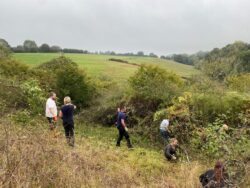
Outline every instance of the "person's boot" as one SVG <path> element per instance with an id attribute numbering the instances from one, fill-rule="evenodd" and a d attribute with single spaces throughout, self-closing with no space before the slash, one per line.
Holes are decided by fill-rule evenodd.
<path id="1" fill-rule="evenodd" d="M 120 143 L 118 141 L 116 144 L 116 147 L 120 147 Z"/>
<path id="2" fill-rule="evenodd" d="M 67 144 L 70 145 L 70 138 L 68 137 L 66 137 Z"/>
<path id="3" fill-rule="evenodd" d="M 71 137 L 69 140 L 69 145 L 73 147 L 74 147 L 74 143 L 75 141 L 74 137 Z"/>
<path id="4" fill-rule="evenodd" d="M 132 143 L 131 145 L 130 139 L 127 139 L 127 146 L 129 149 L 133 148 Z"/>

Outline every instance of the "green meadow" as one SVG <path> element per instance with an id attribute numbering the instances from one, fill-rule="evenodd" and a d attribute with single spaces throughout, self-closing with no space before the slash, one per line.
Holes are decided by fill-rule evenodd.
<path id="1" fill-rule="evenodd" d="M 64 54 L 64 56 L 71 58 L 74 62 L 78 63 L 80 67 L 82 67 L 90 76 L 94 76 L 103 77 L 101 76 L 109 77 L 115 79 L 126 79 L 136 71 L 138 67 L 134 64 L 142 65 L 140 64 L 148 64 L 157 65 L 161 67 L 165 68 L 169 71 L 174 72 L 180 76 L 187 77 L 194 74 L 198 74 L 200 72 L 192 66 L 177 63 L 173 61 L 165 60 L 158 58 L 144 57 L 122 56 L 97 55 L 94 54 Z M 14 58 L 22 62 L 31 66 L 36 66 L 40 64 L 48 61 L 61 55 L 62 54 L 56 53 L 14 53 Z M 121 63 L 119 62 L 109 61 L 110 58 L 120 59 L 128 62 L 130 64 Z"/>

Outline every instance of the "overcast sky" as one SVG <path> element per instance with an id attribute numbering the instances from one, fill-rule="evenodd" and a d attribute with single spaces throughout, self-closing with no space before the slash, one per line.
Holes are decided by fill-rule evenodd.
<path id="1" fill-rule="evenodd" d="M 39 46 L 42 43 L 55 44 L 63 47 L 85 49 L 92 51 L 100 51 L 113 50 L 119 52 L 135 52 L 142 50 L 147 53 L 155 51 L 158 55 L 176 53 L 192 53 L 201 50 L 210 50 L 215 47 L 221 47 L 229 43 L 239 40 L 250 42 L 250 0 L 0 0 L 0 38 L 5 38 L 13 47 L 18 44 L 22 44 L 25 39 L 31 39 L 36 41 Z"/>

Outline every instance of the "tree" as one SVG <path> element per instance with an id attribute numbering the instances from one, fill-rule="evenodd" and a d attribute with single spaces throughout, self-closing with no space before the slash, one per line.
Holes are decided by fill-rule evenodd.
<path id="1" fill-rule="evenodd" d="M 149 56 L 151 57 L 158 58 L 158 56 L 156 54 L 152 53 L 150 53 Z"/>
<path id="2" fill-rule="evenodd" d="M 16 53 L 20 53 L 24 52 L 24 47 L 22 45 L 18 45 L 17 47 L 12 48 L 12 50 Z"/>
<path id="3" fill-rule="evenodd" d="M 60 52 L 62 50 L 61 47 L 54 45 L 50 47 L 50 52 Z"/>
<path id="4" fill-rule="evenodd" d="M 5 39 L 1 39 L 0 37 L 0 46 L 2 46 L 8 49 L 10 49 L 11 48 L 7 41 Z"/>
<path id="5" fill-rule="evenodd" d="M 94 85 L 91 84 L 87 76 L 83 70 L 79 68 L 77 64 L 70 59 L 60 55 L 60 57 L 51 60 L 51 61 L 42 64 L 37 67 L 36 66 L 37 70 L 44 72 L 42 73 L 40 72 L 39 78 L 40 84 L 45 88 L 49 88 L 46 90 L 51 90 L 55 91 L 60 99 L 63 99 L 66 95 L 70 96 L 75 104 L 80 107 L 85 107 L 90 103 L 90 99 L 94 96 L 95 92 Z"/>
<path id="6" fill-rule="evenodd" d="M 62 98 L 66 96 L 70 96 L 76 105 L 83 107 L 87 105 L 93 93 L 91 92 L 91 88 L 88 82 L 86 74 L 74 66 L 68 66 L 67 69 L 63 70 L 59 70 L 57 73 L 57 80 L 56 80 L 58 96 Z"/>
<path id="7" fill-rule="evenodd" d="M 0 61 L 2 59 L 9 58 L 11 54 L 11 53 L 10 49 L 5 47 L 5 46 L 0 45 Z"/>
<path id="8" fill-rule="evenodd" d="M 42 52 L 50 52 L 50 48 L 48 44 L 45 43 L 43 44 L 39 47 L 39 51 Z"/>
<path id="9" fill-rule="evenodd" d="M 137 54 L 137 56 L 144 56 L 144 52 L 142 51 L 138 51 Z"/>
<path id="10" fill-rule="evenodd" d="M 72 49 L 64 48 L 63 51 L 65 53 L 83 53 L 83 50 L 76 49 Z"/>
<path id="11" fill-rule="evenodd" d="M 25 40 L 23 44 L 23 45 L 25 52 L 38 52 L 38 48 L 36 43 L 34 42 L 36 41 L 29 40 Z"/>
<path id="12" fill-rule="evenodd" d="M 220 49 L 216 48 L 202 57 L 196 62 L 195 63 L 196 67 L 200 68 L 202 71 L 210 77 L 218 80 L 223 81 L 227 76 L 231 75 L 235 75 L 239 74 L 243 72 L 250 72 L 250 68 L 249 64 L 250 60 L 250 48 L 249 44 L 241 42 L 236 42 L 232 44 L 230 44 Z"/>
<path id="13" fill-rule="evenodd" d="M 240 70 L 240 72 L 250 72 L 250 50 L 246 51 L 245 51 L 241 53 L 240 53 L 239 57 L 241 61 L 240 60 L 240 64 L 238 66 L 238 70 Z"/>

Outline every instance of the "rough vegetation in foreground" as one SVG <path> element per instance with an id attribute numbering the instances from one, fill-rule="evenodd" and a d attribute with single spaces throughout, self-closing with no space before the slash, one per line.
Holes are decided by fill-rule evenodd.
<path id="1" fill-rule="evenodd" d="M 77 147 L 73 149 L 69 147 L 65 147 L 65 140 L 61 128 L 55 132 L 51 132 L 47 129 L 47 125 L 42 121 L 31 122 L 32 126 L 25 126 L 15 125 L 10 121 L 5 121 L 0 124 L 1 129 L 0 152 L 0 164 L 2 167 L 0 171 L 0 185 L 4 187 L 146 187 L 198 187 L 199 182 L 197 177 L 204 167 L 197 162 L 178 164 L 167 163 L 162 157 L 162 153 L 157 151 L 138 147 L 134 151 L 129 151 L 124 148 L 115 149 L 113 142 L 101 140 L 97 140 L 94 135 L 81 137 L 77 134 Z M 96 128 L 100 131 L 115 131 L 114 129 L 106 128 Z M 84 126 L 83 132 L 86 126 L 82 125 L 77 126 Z"/>

